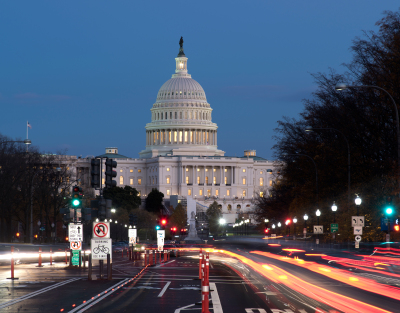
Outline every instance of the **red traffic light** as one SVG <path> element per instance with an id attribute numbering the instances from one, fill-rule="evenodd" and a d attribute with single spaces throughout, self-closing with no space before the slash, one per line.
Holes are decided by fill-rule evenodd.
<path id="1" fill-rule="evenodd" d="M 289 219 L 286 220 L 286 225 L 289 225 L 291 222 L 291 220 Z"/>
<path id="2" fill-rule="evenodd" d="M 270 231 L 267 229 L 266 228 L 264 232 L 267 233 Z"/>
<path id="3" fill-rule="evenodd" d="M 79 192 L 79 187 L 77 186 L 76 185 L 73 189 L 74 192 Z"/>
<path id="4" fill-rule="evenodd" d="M 162 219 L 161 222 L 162 225 L 166 225 L 167 224 L 167 220 L 166 219 Z"/>
<path id="5" fill-rule="evenodd" d="M 394 225 L 394 229 L 395 231 L 399 231 L 400 229 L 400 225 Z"/>
<path id="6" fill-rule="evenodd" d="M 173 227 L 169 230 L 174 231 L 178 230 L 177 229 L 176 227 Z"/>

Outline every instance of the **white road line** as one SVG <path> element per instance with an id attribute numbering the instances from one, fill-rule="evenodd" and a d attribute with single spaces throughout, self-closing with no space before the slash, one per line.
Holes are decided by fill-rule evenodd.
<path id="1" fill-rule="evenodd" d="M 12 300 L 10 300 L 0 305 L 0 309 L 7 307 L 14 304 L 25 300 L 35 296 L 39 294 L 43 293 L 74 281 L 81 279 L 82 278 L 75 278 L 68 280 L 58 283 L 52 285 L 41 289 Z"/>
<path id="2" fill-rule="evenodd" d="M 159 295 L 158 296 L 158 297 L 162 297 L 165 292 L 170 284 L 172 282 L 170 281 L 169 280 L 161 291 Z"/>
<path id="3" fill-rule="evenodd" d="M 196 304 L 192 304 L 181 308 L 176 309 L 174 313 L 180 313 L 181 310 L 184 309 L 194 306 Z"/>
<path id="4" fill-rule="evenodd" d="M 210 288 L 211 292 L 211 295 L 213 307 L 213 312 L 216 313 L 223 313 L 222 307 L 215 283 L 209 283 Z"/>
<path id="5" fill-rule="evenodd" d="M 100 301 L 104 298 L 116 291 L 120 289 L 119 288 L 115 288 L 119 286 L 117 285 L 121 285 L 129 281 L 129 278 L 127 278 L 110 287 L 106 290 L 99 294 L 104 293 L 104 295 L 96 299 L 90 299 L 84 303 L 78 306 L 69 312 L 70 313 L 77 312 L 75 311 L 79 310 L 79 312 L 83 312 L 90 308 L 92 306 Z M 114 290 L 111 289 L 113 289 L 114 287 Z"/>

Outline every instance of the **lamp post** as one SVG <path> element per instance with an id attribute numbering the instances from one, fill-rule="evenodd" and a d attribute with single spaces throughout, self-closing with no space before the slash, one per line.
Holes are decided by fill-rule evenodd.
<path id="1" fill-rule="evenodd" d="M 297 218 L 295 217 L 293 218 L 294 232 L 294 236 L 296 236 L 296 228 Z"/>
<path id="2" fill-rule="evenodd" d="M 318 208 L 319 197 L 318 194 L 318 174 L 317 167 L 315 162 L 310 156 L 303 154 L 292 154 L 284 153 L 281 155 L 286 156 L 290 156 L 288 155 L 297 156 L 304 156 L 310 159 L 314 165 L 315 169 L 316 177 L 316 204 Z"/>
<path id="3" fill-rule="evenodd" d="M 281 227 L 281 223 L 279 221 L 277 225 L 278 227 L 279 229 Z"/>
<path id="4" fill-rule="evenodd" d="M 319 218 L 321 214 L 321 212 L 318 208 L 316 212 L 317 220 L 317 225 L 319 225 Z M 319 244 L 319 232 L 317 235 L 317 244 Z"/>
<path id="5" fill-rule="evenodd" d="M 331 208 L 334 215 L 334 223 L 336 223 L 335 215 L 337 210 L 337 204 L 336 206 L 335 202 L 334 200 L 332 207 Z"/>
<path id="6" fill-rule="evenodd" d="M 391 100 L 394 107 L 396 117 L 396 121 L 397 141 L 397 146 L 398 162 L 397 167 L 398 165 L 398 177 L 400 177 L 400 135 L 399 116 L 398 109 L 396 104 L 393 98 L 388 91 L 380 87 L 372 85 L 349 86 L 343 83 L 337 83 L 335 87 L 335 89 L 339 91 L 348 89 L 349 88 L 373 88 L 382 91 L 388 95 Z M 400 178 L 399 180 L 399 187 L 400 185 Z"/>
<path id="7" fill-rule="evenodd" d="M 356 200 L 355 198 L 355 202 L 357 210 L 357 216 L 359 216 L 359 206 L 361 205 L 362 201 L 362 200 L 357 194 Z"/>
<path id="8" fill-rule="evenodd" d="M 315 128 L 311 126 L 307 126 L 305 129 L 306 132 L 312 132 L 315 130 L 332 130 L 338 132 L 342 135 L 345 140 L 347 145 L 348 159 L 348 200 L 350 204 L 350 195 L 351 177 L 351 172 L 350 153 L 350 148 L 349 143 L 347 138 L 340 130 L 333 128 Z"/>
<path id="9" fill-rule="evenodd" d="M 303 230 L 304 238 L 306 238 L 307 230 L 307 225 L 308 215 L 306 214 L 303 216 L 304 222 L 305 233 Z"/>
<path id="10" fill-rule="evenodd" d="M 219 224 L 222 226 L 223 230 L 223 236 L 225 232 L 225 228 L 226 220 L 222 218 L 219 219 Z"/>

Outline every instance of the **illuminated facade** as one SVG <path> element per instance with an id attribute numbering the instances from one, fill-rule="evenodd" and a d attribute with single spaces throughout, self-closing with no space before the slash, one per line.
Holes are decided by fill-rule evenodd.
<path id="1" fill-rule="evenodd" d="M 215 200 L 222 206 L 223 216 L 228 223 L 233 223 L 240 214 L 251 212 L 255 197 L 269 195 L 269 188 L 273 185 L 276 163 L 256 156 L 256 150 L 246 150 L 243 157 L 224 156 L 225 152 L 217 149 L 217 125 L 212 122 L 212 110 L 206 98 L 205 92 L 199 83 L 192 79 L 187 69 L 187 60 L 182 47 L 176 59 L 176 68 L 172 78 L 162 85 L 157 95 L 156 101 L 151 109 L 151 122 L 146 125 L 146 148 L 139 153 L 140 158 L 131 158 L 118 154 L 118 148 L 106 148 L 106 153 L 101 156 L 115 159 L 118 164 L 116 181 L 118 187 L 127 185 L 137 189 L 143 198 L 154 188 L 163 192 L 167 203 L 171 195 L 177 195 L 183 197 L 191 197 L 196 200 L 198 209 L 203 211 Z"/>

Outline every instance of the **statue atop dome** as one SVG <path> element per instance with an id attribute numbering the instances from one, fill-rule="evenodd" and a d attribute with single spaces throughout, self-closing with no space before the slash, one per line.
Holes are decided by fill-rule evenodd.
<path id="1" fill-rule="evenodd" d="M 179 43 L 180 47 L 178 57 L 185 57 L 183 46 L 184 40 L 183 42 L 183 37 L 181 36 Z"/>

